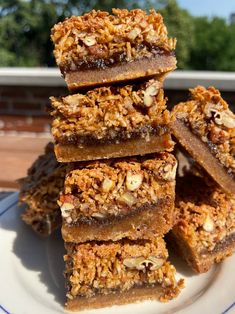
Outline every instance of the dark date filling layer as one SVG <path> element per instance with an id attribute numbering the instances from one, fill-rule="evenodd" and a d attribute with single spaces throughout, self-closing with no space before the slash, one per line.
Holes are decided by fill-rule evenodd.
<path id="1" fill-rule="evenodd" d="M 113 144 L 118 143 L 122 141 L 127 141 L 132 139 L 145 138 L 148 140 L 148 136 L 153 135 L 160 136 L 165 134 L 169 132 L 169 128 L 164 125 L 159 125 L 154 127 L 150 126 L 145 126 L 135 130 L 136 131 L 129 132 L 124 129 L 116 130 L 112 129 L 108 130 L 107 135 L 102 138 L 98 138 L 91 134 L 84 135 L 74 134 L 68 136 L 64 135 L 56 139 L 58 144 L 59 143 L 64 145 L 68 144 L 85 145 L 94 145 Z"/>
<path id="2" fill-rule="evenodd" d="M 167 195 L 165 199 L 161 199 L 149 206 L 141 206 L 133 210 L 125 215 L 111 216 L 98 219 L 83 218 L 75 222 L 67 223 L 63 218 L 62 231 L 62 236 L 65 242 L 69 242 L 80 243 L 94 240 L 98 241 L 103 240 L 108 240 L 117 241 L 123 238 L 128 238 L 132 240 L 145 239 L 149 239 L 166 234 L 172 227 L 174 223 L 175 217 L 173 203 L 174 205 L 174 198 Z"/>
<path id="3" fill-rule="evenodd" d="M 235 173 L 234 173 L 232 168 L 230 167 L 228 167 L 220 162 L 216 155 L 220 152 L 219 151 L 217 145 L 212 142 L 208 139 L 206 144 L 208 147 L 212 155 L 214 155 L 214 156 L 223 167 L 226 171 L 229 176 L 235 180 Z M 189 124 L 186 124 L 190 129 L 190 131 L 194 134 L 202 141 L 201 137 L 194 131 Z M 185 123 L 183 120 L 180 120 L 181 122 L 185 124 Z"/>
<path id="4" fill-rule="evenodd" d="M 211 150 L 211 149 L 207 143 L 204 143 L 200 137 L 192 131 L 182 119 L 177 119 L 171 123 L 171 128 L 174 135 L 177 139 L 180 144 L 185 148 L 195 161 L 197 161 L 206 171 L 222 188 L 224 190 L 230 194 L 235 194 L 235 185 L 234 174 L 232 177 L 229 172 L 230 168 L 226 168 L 215 155 Z"/>
<path id="5" fill-rule="evenodd" d="M 207 139 L 207 143 L 204 143 L 202 140 L 200 135 L 192 128 L 190 124 L 185 121 L 184 119 L 179 119 L 178 117 L 177 121 L 178 121 L 184 125 L 185 125 L 185 127 L 189 128 L 190 132 L 196 136 L 202 143 L 203 144 L 207 146 L 210 152 L 218 161 L 224 169 L 226 171 L 227 175 L 231 177 L 231 178 L 235 180 L 235 173 L 233 173 L 233 169 L 221 163 L 219 159 L 217 158 L 216 154 L 220 152 L 219 151 L 216 145 L 217 144 L 212 143 L 209 139 Z"/>
<path id="6" fill-rule="evenodd" d="M 141 206 L 136 208 L 134 207 L 130 209 L 130 207 L 126 205 L 125 207 L 123 204 L 123 212 L 122 212 L 117 215 L 109 214 L 103 215 L 99 218 L 95 218 L 91 216 L 81 216 L 77 222 L 73 222 L 69 224 L 67 224 L 65 220 L 63 225 L 79 227 L 79 225 L 84 224 L 86 224 L 91 225 L 91 224 L 99 226 L 102 225 L 112 225 L 114 221 L 117 222 L 117 221 L 121 221 L 126 218 L 128 217 L 128 218 L 148 210 L 156 211 L 161 210 L 165 207 L 168 206 L 169 208 L 172 207 L 173 202 L 173 198 L 169 197 L 170 196 L 165 196 L 165 198 L 159 198 L 158 202 L 149 203 L 151 202 L 146 203 Z M 170 209 L 169 212 L 170 214 Z"/>
<path id="7" fill-rule="evenodd" d="M 234 243 L 235 241 L 235 232 L 233 232 L 233 233 L 229 235 L 225 238 L 216 244 L 215 248 L 211 251 L 209 251 L 206 249 L 200 251 L 200 255 L 212 255 L 217 253 L 222 252 L 232 244 L 230 243 Z"/>
<path id="8" fill-rule="evenodd" d="M 122 52 L 118 53 L 117 52 L 108 58 L 100 58 L 95 55 L 89 55 L 85 57 L 78 59 L 72 58 L 71 61 L 60 65 L 60 69 L 63 74 L 66 74 L 67 72 L 71 72 L 79 70 L 80 71 L 84 71 L 90 69 L 104 69 L 126 62 L 130 62 L 134 60 L 128 60 L 128 56 L 127 56 L 126 52 Z M 162 48 L 152 45 L 145 43 L 147 44 L 142 44 L 134 47 L 141 55 L 141 51 L 146 47 L 147 52 L 151 53 L 152 57 L 163 56 L 170 56 L 168 57 L 175 56 L 174 51 L 168 51 Z M 140 56 L 134 59 L 135 60 L 137 59 L 148 58 L 147 56 Z"/>
<path id="9" fill-rule="evenodd" d="M 130 290 L 143 288 L 148 289 L 153 289 L 157 286 L 161 287 L 161 285 L 157 280 L 152 284 L 147 283 L 148 276 L 146 271 L 146 273 L 143 272 L 141 280 L 139 283 L 135 284 L 129 289 L 132 289 Z M 123 293 L 123 291 L 121 287 L 117 288 L 105 288 L 107 289 L 109 294 L 117 294 L 117 298 L 118 298 L 120 293 Z M 92 288 L 93 296 L 93 297 L 98 296 L 103 296 L 103 288 Z M 72 286 L 69 280 L 70 277 L 69 274 L 65 276 L 67 277 L 66 278 L 65 287 L 68 293 L 69 291 L 70 293 Z M 81 298 L 87 297 L 87 296 L 84 292 L 84 294 L 80 294 L 77 296 L 75 297 L 79 300 Z M 167 287 L 163 287 L 166 289 L 167 289 Z M 160 255 L 159 258 L 161 258 Z"/>

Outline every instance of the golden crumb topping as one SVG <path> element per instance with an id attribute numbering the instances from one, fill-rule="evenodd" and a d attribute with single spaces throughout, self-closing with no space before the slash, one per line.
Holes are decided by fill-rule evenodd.
<path id="1" fill-rule="evenodd" d="M 179 179 L 177 183 L 176 200 L 176 207 L 179 212 L 179 221 L 177 225 L 174 229 L 182 235 L 191 246 L 195 248 L 198 252 L 202 251 L 212 251 L 219 242 L 224 240 L 228 236 L 235 232 L 235 198 L 227 195 L 213 182 L 207 178 L 207 182 L 202 178 L 188 174 L 184 177 Z"/>
<path id="2" fill-rule="evenodd" d="M 46 212 L 58 209 L 57 201 L 59 194 L 63 188 L 66 170 L 66 165 L 58 163 L 55 156 L 54 151 L 54 145 L 50 142 L 45 149 L 45 153 L 37 158 L 37 159 L 28 170 L 27 177 L 20 180 L 20 193 L 19 197 L 20 201 L 28 204 L 29 208 L 31 208 L 35 211 L 41 212 Z"/>
<path id="3" fill-rule="evenodd" d="M 63 22 L 58 23 L 52 28 L 51 37 L 55 46 L 54 54 L 58 65 L 63 67 L 69 64 L 71 70 L 76 69 L 76 66 L 80 61 L 90 57 L 94 58 L 105 59 L 110 58 L 118 54 L 121 60 L 125 58 L 128 61 L 142 57 L 147 57 L 151 55 L 151 47 L 153 46 L 164 49 L 166 51 L 171 51 L 175 49 L 176 39 L 168 38 L 166 28 L 163 22 L 162 16 L 154 10 L 151 10 L 149 14 L 140 9 L 137 9 L 129 11 L 125 9 L 113 9 L 111 14 L 106 12 L 93 10 L 81 16 L 73 16 Z"/>
<path id="4" fill-rule="evenodd" d="M 174 199 L 175 173 L 176 175 L 177 162 L 173 155 L 167 153 L 163 153 L 155 156 L 155 158 L 146 157 L 139 160 L 136 158 L 131 158 L 124 160 L 113 160 L 98 162 L 92 162 L 87 166 L 82 169 L 77 169 L 72 171 L 66 176 L 64 192 L 61 196 L 59 201 L 61 208 L 62 216 L 68 224 L 75 222 L 83 216 L 97 219 L 101 219 L 111 215 L 128 214 L 133 210 L 147 204 L 156 204 L 163 196 L 167 197 L 173 201 Z"/>
<path id="5" fill-rule="evenodd" d="M 152 242 L 140 241 L 133 242 L 126 240 L 111 242 L 99 242 L 101 243 L 92 242 L 77 245 L 71 244 L 66 244 L 67 253 L 64 257 L 66 263 L 67 293 L 68 299 L 73 299 L 79 296 L 91 297 L 97 293 L 107 294 L 119 290 L 120 292 L 129 290 L 134 286 L 159 284 L 164 288 L 173 288 L 177 287 L 177 283 L 175 279 L 175 268 L 168 262 L 166 262 L 168 255 L 163 238 L 159 238 Z"/>
<path id="6" fill-rule="evenodd" d="M 20 189 L 19 200 L 22 202 L 27 204 L 27 207 L 22 215 L 22 219 L 34 229 L 38 232 L 45 235 L 50 235 L 54 225 L 59 223 L 61 214 L 59 206 L 57 202 L 60 193 L 63 189 L 66 171 L 66 164 L 59 164 L 56 159 L 54 153 L 54 145 L 50 144 L 46 146 L 44 155 L 39 156 L 38 158 L 29 169 L 27 177 L 20 180 Z"/>
<path id="7" fill-rule="evenodd" d="M 192 100 L 180 103 L 173 108 L 173 115 L 177 118 L 183 120 L 195 134 L 199 136 L 202 141 L 208 145 L 214 155 L 219 159 L 220 163 L 226 167 L 229 173 L 235 174 L 235 116 L 221 96 L 220 92 L 213 87 L 206 88 L 201 86 L 199 86 L 193 89 L 190 89 Z"/>
<path id="8" fill-rule="evenodd" d="M 86 94 L 75 94 L 59 98 L 51 97 L 51 115 L 53 116 L 52 129 L 52 134 L 58 142 L 65 137 L 82 136 L 88 135 L 100 140 L 105 137 L 111 139 L 119 136 L 121 130 L 129 133 L 137 131 L 147 126 L 151 128 L 155 128 L 168 125 L 170 121 L 170 116 L 169 112 L 166 108 L 166 100 L 160 81 L 151 80 L 140 86 L 129 85 L 122 87 L 103 87 L 88 91 Z"/>

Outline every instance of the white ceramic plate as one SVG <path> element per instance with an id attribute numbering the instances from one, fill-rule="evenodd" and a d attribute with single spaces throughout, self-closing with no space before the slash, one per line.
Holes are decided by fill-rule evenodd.
<path id="1" fill-rule="evenodd" d="M 64 300 L 63 257 L 63 244 L 59 232 L 48 239 L 41 239 L 28 227 L 21 221 L 20 216 L 22 209 L 17 207 L 17 192 L 9 197 L 0 202 L 0 259 L 1 263 L 0 272 L 0 313 L 23 314 L 47 314 L 64 313 L 63 305 Z M 208 273 L 201 275 L 196 275 L 182 262 L 173 257 L 173 262 L 178 271 L 178 277 L 184 277 L 186 286 L 178 298 L 166 304 L 158 302 L 149 301 L 141 303 L 113 307 L 104 309 L 82 312 L 82 314 L 128 314 L 131 312 L 137 314 L 168 314 L 172 313 L 209 314 L 235 313 L 235 255 L 221 264 L 215 267 Z"/>

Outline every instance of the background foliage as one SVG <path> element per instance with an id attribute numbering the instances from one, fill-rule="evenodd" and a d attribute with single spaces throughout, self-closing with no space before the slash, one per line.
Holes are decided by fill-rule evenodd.
<path id="1" fill-rule="evenodd" d="M 50 39 L 50 28 L 56 23 L 74 14 L 75 15 L 81 14 L 93 8 L 108 10 L 113 7 L 126 7 L 130 9 L 137 7 L 141 7 L 147 9 L 153 7 L 160 11 L 163 15 L 170 35 L 177 37 L 177 48 L 178 68 L 185 69 L 208 70 L 216 70 L 235 71 L 235 25 L 229 24 L 223 19 L 215 17 L 211 19 L 204 17 L 192 17 L 187 11 L 180 8 L 175 0 L 88 0 L 0 0 L 0 66 L 54 66 L 54 59 L 52 53 L 53 48 Z"/>

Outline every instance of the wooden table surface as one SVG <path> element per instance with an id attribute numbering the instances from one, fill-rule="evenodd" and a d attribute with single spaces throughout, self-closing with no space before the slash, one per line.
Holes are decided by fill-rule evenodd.
<path id="1" fill-rule="evenodd" d="M 43 153 L 44 147 L 51 139 L 49 136 L 44 138 L 31 136 L 0 136 L 0 187 L 5 189 L 10 188 L 17 188 L 17 184 L 16 180 L 26 175 L 28 169 L 39 154 Z"/>

